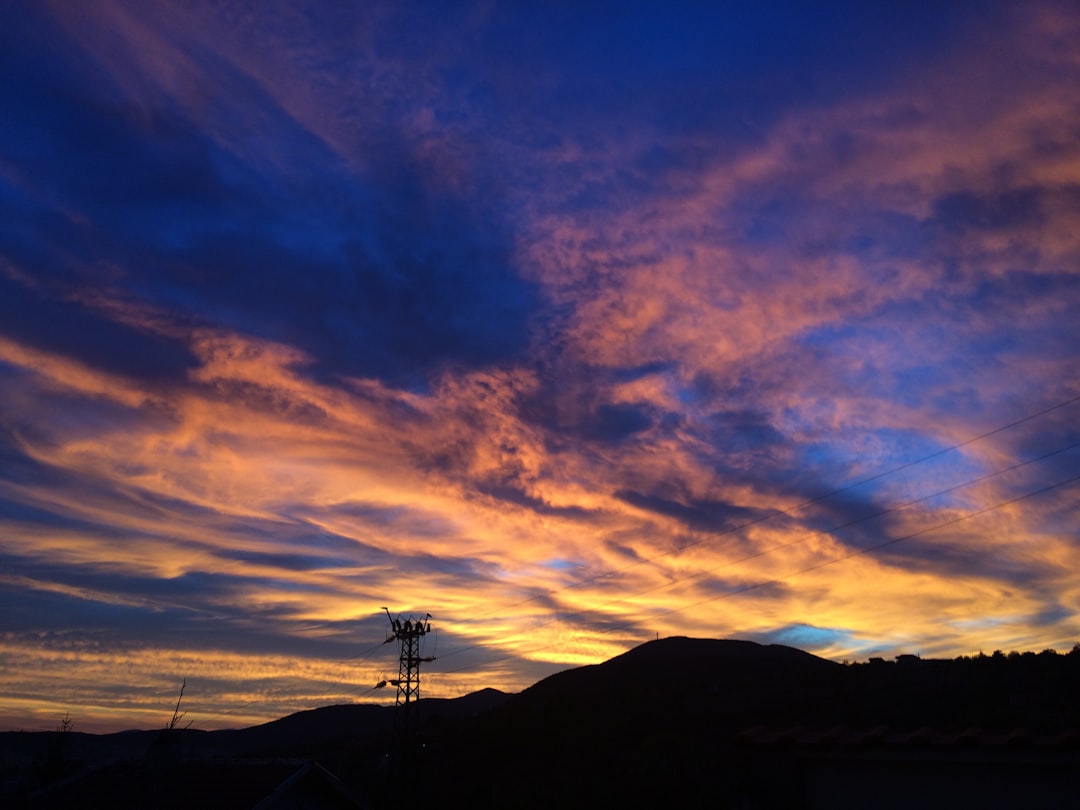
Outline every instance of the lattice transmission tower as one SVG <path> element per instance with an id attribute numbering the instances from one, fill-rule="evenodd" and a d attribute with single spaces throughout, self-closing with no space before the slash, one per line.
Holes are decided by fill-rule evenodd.
<path id="1" fill-rule="evenodd" d="M 399 671 L 398 678 L 388 682 L 397 687 L 396 705 L 393 730 L 393 743 L 394 755 L 400 765 L 405 765 L 412 756 L 415 727 L 415 718 L 411 707 L 420 697 L 420 663 L 435 661 L 435 656 L 421 656 L 421 639 L 431 632 L 430 613 L 422 619 L 407 618 L 403 621 L 400 617 L 394 618 L 384 606 L 390 625 L 390 633 L 384 643 L 389 643 L 396 640 L 400 641 Z"/>

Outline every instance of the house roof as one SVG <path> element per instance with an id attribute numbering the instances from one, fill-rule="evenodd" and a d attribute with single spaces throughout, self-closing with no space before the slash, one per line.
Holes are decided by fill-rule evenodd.
<path id="1" fill-rule="evenodd" d="M 282 808 L 296 806 L 294 799 L 303 792 L 316 792 L 329 800 L 323 806 L 360 809 L 366 807 L 338 778 L 316 762 L 309 761 L 278 786 L 271 794 L 254 806 L 253 810 L 278 810 Z"/>

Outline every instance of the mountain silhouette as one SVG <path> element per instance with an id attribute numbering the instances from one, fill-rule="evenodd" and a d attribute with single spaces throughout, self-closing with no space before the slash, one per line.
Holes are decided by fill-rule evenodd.
<path id="1" fill-rule="evenodd" d="M 222 731 L 129 732 L 111 735 L 70 734 L 67 782 L 51 783 L 42 771 L 5 765 L 3 803 L 33 807 L 89 806 L 93 790 L 105 791 L 110 806 L 123 807 L 124 781 L 153 786 L 164 771 L 201 773 L 208 789 L 224 790 L 231 780 L 249 779 L 247 796 L 304 763 L 316 760 L 374 806 L 401 806 L 401 778 L 418 780 L 441 807 L 707 806 L 711 807 L 980 806 L 1066 806 L 1080 761 L 1080 648 L 1067 655 L 1045 652 L 926 661 L 913 656 L 845 666 L 790 647 L 742 641 L 677 637 L 650 642 L 602 663 L 560 671 L 513 696 L 489 689 L 456 699 L 423 699 L 415 704 L 416 744 L 408 760 L 392 758 L 394 708 L 344 704 L 301 712 L 255 727 Z M 48 760 L 56 734 L 0 733 L 3 763 Z M 171 806 L 217 806 L 194 785 Z"/>

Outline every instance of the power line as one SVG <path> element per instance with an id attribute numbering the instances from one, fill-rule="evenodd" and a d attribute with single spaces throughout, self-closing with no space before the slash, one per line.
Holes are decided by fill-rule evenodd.
<path id="1" fill-rule="evenodd" d="M 857 549 L 845 555 L 820 562 L 775 578 L 755 583 L 716 595 L 699 601 L 663 611 L 657 616 L 666 616 L 674 614 L 770 585 L 778 584 L 791 578 L 888 547 L 974 518 L 1065 486 L 1080 480 L 1079 474 L 1040 488 L 957 517 L 952 518 L 896 538 L 892 538 L 868 547 Z M 504 655 L 485 663 L 489 665 L 518 656 L 518 653 Z M 557 644 L 552 644 L 528 650 L 531 655 L 552 648 Z M 614 625 L 611 629 L 630 628 L 634 623 L 627 622 L 620 625 Z M 463 667 L 458 669 L 445 671 L 439 674 L 454 674 L 470 667 Z"/>
<path id="2" fill-rule="evenodd" d="M 678 612 L 769 585 L 840 562 L 870 553 L 937 530 L 960 523 L 1067 485 L 1080 480 L 1080 474 L 1071 477 L 961 516 L 956 517 L 897 538 L 892 538 L 868 547 L 855 550 L 840 557 L 814 564 L 769 581 L 758 583 L 668 611 L 662 615 Z"/>
<path id="3" fill-rule="evenodd" d="M 679 548 L 637 560 L 623 567 L 608 570 L 558 588 L 552 588 L 476 617 L 481 619 L 501 611 L 599 581 L 707 542 L 766 522 L 780 515 L 794 517 L 794 513 L 807 507 L 904 470 L 909 469 L 1044 416 L 1080 401 L 1079 395 L 910 461 L 902 463 L 802 502 L 787 510 L 776 509 L 769 514 L 727 529 L 709 534 Z M 594 610 L 629 601 L 644 594 L 666 589 L 717 571 L 788 548 L 818 536 L 829 534 L 958 490 L 1031 464 L 1080 446 L 1079 442 L 912 500 L 750 555 L 607 602 Z M 902 537 L 835 560 L 830 560 L 788 575 L 792 576 L 909 538 Z M 589 611 L 584 610 L 560 616 L 534 626 L 534 630 Z M 706 600 L 706 602 L 754 589 L 779 580 L 757 584 Z M 442 654 L 443 660 L 481 646 L 473 644 Z M 688 609 L 703 602 L 668 611 L 665 615 Z M 381 644 L 366 652 L 361 658 L 367 659 Z M 954 522 L 977 516 L 987 509 L 963 517 Z M 452 674 L 463 670 L 443 670 L 440 674 Z M 948 522 L 926 530 L 947 527 Z M 1000 508 L 1012 501 L 989 508 Z"/>
<path id="4" fill-rule="evenodd" d="M 777 509 L 768 514 L 718 532 L 713 532 L 679 548 L 636 560 L 628 565 L 600 572 L 590 577 L 539 593 L 476 617 L 480 619 L 539 599 L 593 583 L 717 539 L 769 521 L 780 515 L 794 517 L 794 513 L 807 507 L 902 471 L 914 467 L 1074 404 L 1080 400 L 1079 395 L 911 461 L 905 462 L 802 502 L 787 510 Z M 663 590 L 719 570 L 787 548 L 817 536 L 831 533 L 963 488 L 1080 446 L 1080 442 L 1069 446 L 907 502 L 745 557 L 613 600 L 590 610 L 602 609 L 657 590 Z M 865 552 L 861 551 L 835 560 L 827 561 L 767 583 L 760 583 L 697 603 L 668 611 L 663 616 L 782 580 Z M 363 653 L 330 662 L 341 663 L 357 659 L 362 662 L 384 645 L 379 643 Z M 207 719 L 232 715 L 265 699 L 254 699 L 232 710 L 209 715 Z M 537 629 L 589 612 L 582 610 L 549 620 L 533 627 Z M 444 659 L 480 647 L 474 644 L 443 654 Z M 1016 501 L 1010 501 L 953 521 L 957 522 Z M 866 550 L 870 551 L 909 538 L 909 536 L 893 540 Z M 373 691 L 372 687 L 354 697 L 362 697 Z M 452 674 L 463 669 L 442 671 L 438 674 Z M 924 531 L 948 526 L 948 522 Z M 294 677 L 293 682 L 298 683 L 307 679 Z M 537 652 L 555 645 L 532 651 Z"/>
<path id="5" fill-rule="evenodd" d="M 922 496 L 854 519 L 830 528 L 806 534 L 795 539 L 722 564 L 662 583 L 580 611 L 564 613 L 557 617 L 533 625 L 529 630 L 536 630 L 584 613 L 598 611 L 616 604 L 620 604 L 649 593 L 665 590 L 712 573 L 798 545 L 814 538 L 832 534 L 839 531 L 969 487 L 1061 454 L 1080 446 L 1080 440 L 1071 444 L 1029 459 Z M 443 654 L 444 659 L 466 651 L 479 645 L 472 645 Z"/>
<path id="6" fill-rule="evenodd" d="M 769 521 L 780 515 L 793 518 L 795 513 L 809 506 L 942 456 L 1079 402 L 1079 395 L 1025 416 L 917 459 L 906 462 L 802 502 L 787 510 L 775 509 L 770 513 L 723 530 L 707 534 L 676 549 L 665 551 L 649 557 L 638 559 L 622 567 L 605 570 L 586 578 L 555 588 L 551 588 L 485 613 L 479 614 L 475 619 L 482 619 L 531 602 L 569 590 L 591 584 L 601 580 L 682 552 L 705 543 Z"/>

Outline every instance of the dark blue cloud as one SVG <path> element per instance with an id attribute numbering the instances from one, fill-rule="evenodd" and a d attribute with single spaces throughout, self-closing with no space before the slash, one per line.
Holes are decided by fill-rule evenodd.
<path id="1" fill-rule="evenodd" d="M 131 599 L 144 600 L 163 609 L 188 610 L 193 613 L 205 612 L 218 599 L 227 595 L 239 584 L 261 582 L 257 579 L 202 572 L 192 572 L 174 577 L 156 577 L 126 572 L 117 563 L 110 561 L 72 565 L 9 555 L 2 555 L 6 570 L 39 581 L 114 597 L 118 603 Z M 99 601 L 107 604 L 110 599 L 106 598 Z M 97 604 L 99 600 L 87 599 Z"/>
<path id="2" fill-rule="evenodd" d="M 297 522 L 291 524 L 276 520 L 247 519 L 215 524 L 225 537 L 231 535 L 262 543 L 259 551 L 235 551 L 214 552 L 227 559 L 264 564 L 281 568 L 284 577 L 272 580 L 279 587 L 288 583 L 288 572 L 292 570 L 313 570 L 327 568 L 355 568 L 358 572 L 340 576 L 339 580 L 353 582 L 365 588 L 383 585 L 372 573 L 373 569 L 407 571 L 414 576 L 446 577 L 449 583 L 458 576 L 477 581 L 492 576 L 495 569 L 490 563 L 467 557 L 447 557 L 425 552 L 413 553 L 407 541 L 413 537 L 445 538 L 452 528 L 423 510 L 356 503 L 325 506 L 314 510 L 302 506 L 284 507 L 282 512 Z M 307 522 L 314 514 L 321 523 L 343 517 L 371 526 L 371 535 L 382 537 L 389 535 L 403 540 L 380 547 L 357 538 L 320 528 Z M 308 553 L 296 553 L 296 547 L 309 549 Z M 365 529 L 361 526 L 357 533 L 362 537 Z"/>
<path id="3" fill-rule="evenodd" d="M 49 527 L 66 531 L 79 532 L 89 537 L 102 531 L 100 524 L 56 513 L 45 508 L 13 500 L 9 498 L 0 496 L 0 519 L 13 524 L 31 525 L 41 527 Z"/>
<path id="4" fill-rule="evenodd" d="M 24 634 L 30 637 L 62 633 L 77 636 L 103 630 L 115 631 L 114 643 L 119 646 L 126 642 L 144 640 L 144 634 L 158 631 L 163 623 L 175 622 L 175 616 L 163 611 L 148 611 L 143 608 L 91 600 L 54 592 L 2 583 L 0 587 L 0 627 L 5 633 Z M 22 568 L 25 564 L 16 558 L 5 557 L 4 563 Z"/>
<path id="5" fill-rule="evenodd" d="M 921 410 L 930 404 L 945 413 L 962 413 L 977 417 L 984 406 L 978 392 L 959 388 L 956 380 L 969 380 L 974 366 L 999 375 L 1020 356 L 1074 356 L 1080 349 L 1080 333 L 1062 327 L 1059 319 L 1062 302 L 1072 300 L 1080 290 L 1080 281 L 1074 273 L 1046 268 L 1036 270 L 1037 258 L 1029 257 L 1028 265 L 992 275 L 975 269 L 971 283 L 940 285 L 932 296 L 888 299 L 873 312 L 854 322 L 827 325 L 802 333 L 797 342 L 808 351 L 807 361 L 827 368 L 833 382 L 844 389 L 868 392 Z M 866 345 L 886 348 L 895 345 L 897 329 L 914 330 L 920 350 L 900 353 L 884 352 L 866 358 Z M 999 328 L 1004 319 L 1010 323 L 1010 329 Z"/>
<path id="6" fill-rule="evenodd" d="M 222 549 L 214 553 L 220 558 L 280 569 L 283 573 L 292 572 L 327 570 L 338 568 L 354 567 L 357 563 L 355 558 L 314 555 L 280 552 L 268 552 L 244 550 Z"/>
<path id="7" fill-rule="evenodd" d="M 964 191 L 952 192 L 934 201 L 933 214 L 935 222 L 949 231 L 977 230 L 996 231 L 1009 230 L 1038 223 L 1044 218 L 1043 203 L 1044 192 L 1037 188 L 1011 189 L 997 194 L 980 194 Z"/>
<path id="8" fill-rule="evenodd" d="M 758 511 L 723 502 L 698 499 L 688 499 L 685 503 L 672 499 L 630 490 L 621 490 L 614 493 L 615 497 L 637 508 L 674 518 L 694 529 L 717 532 L 731 529 L 745 524 L 763 519 L 764 515 Z"/>
<path id="9" fill-rule="evenodd" d="M 378 54 L 417 67 L 417 82 L 437 84 L 441 93 L 433 103 L 440 121 L 473 137 L 505 141 L 531 154 L 570 144 L 582 147 L 581 161 L 557 165 L 538 175 L 506 165 L 518 185 L 561 196 L 563 210 L 611 212 L 639 201 L 650 192 L 677 193 L 677 188 L 695 188 L 704 168 L 764 142 L 764 132 L 793 106 L 810 105 L 877 89 L 899 68 L 917 65 L 944 46 L 965 26 L 999 20 L 998 4 L 982 4 L 977 11 L 964 4 L 902 3 L 771 3 L 748 6 L 606 2 L 587 5 L 556 3 L 527 8 L 515 3 L 496 7 L 479 17 L 452 3 L 436 12 L 402 3 L 386 22 Z M 581 171 L 582 165 L 602 165 L 612 146 L 630 132 L 646 133 L 653 142 L 639 153 L 624 155 L 617 171 Z M 457 45 L 451 50 L 430 48 L 452 31 Z M 383 113 L 401 111 L 389 103 Z M 412 34 L 399 36 L 402 25 Z M 486 154 L 476 162 L 488 166 Z"/>
<path id="10" fill-rule="evenodd" d="M 1012 312 L 1022 315 L 1030 313 L 1042 317 L 1018 318 L 1009 330 L 998 330 L 995 318 L 987 317 L 986 323 L 977 324 L 979 341 L 995 340 L 989 347 L 997 353 L 1027 349 L 1041 349 L 1055 353 L 1061 351 L 1076 351 L 1080 346 L 1080 333 L 1061 329 L 1056 316 L 1063 306 L 1063 302 L 1073 300 L 1080 291 L 1080 280 L 1075 272 L 1063 269 L 1034 270 L 1027 267 L 1017 267 L 999 275 L 980 278 L 968 293 L 947 298 L 950 309 L 961 317 L 969 310 L 973 316 Z M 1076 214 L 1080 220 L 1080 206 Z"/>
<path id="11" fill-rule="evenodd" d="M 529 495 L 519 488 L 506 484 L 481 484 L 476 487 L 477 492 L 529 510 L 541 515 L 552 516 L 584 521 L 595 520 L 598 516 L 595 511 L 575 506 L 554 506 L 542 499 Z"/>
<path id="12" fill-rule="evenodd" d="M 861 200 L 856 211 L 851 200 L 829 201 L 807 190 L 802 177 L 796 176 L 789 180 L 741 192 L 727 225 L 728 232 L 750 250 L 779 247 L 803 259 L 832 259 L 841 254 L 860 260 L 863 277 L 885 287 L 898 281 L 901 276 L 895 262 L 902 259 L 924 258 L 927 251 L 934 249 L 937 235 L 931 226 L 911 215 L 881 207 L 877 200 Z M 831 171 L 842 172 L 849 170 L 847 154 L 835 155 L 814 155 L 815 171 L 826 177 Z M 863 303 L 866 290 L 854 289 L 848 293 L 853 303 Z M 876 151 L 876 144 L 869 144 L 868 148 Z"/>
<path id="13" fill-rule="evenodd" d="M 392 130 L 372 142 L 380 151 L 369 156 L 371 171 L 349 169 L 319 141 L 304 131 L 251 81 L 221 64 L 220 82 L 243 90 L 244 110 L 271 126 L 290 159 L 285 169 L 225 149 L 205 129 L 228 129 L 230 110 L 213 109 L 207 121 L 194 121 L 167 107 L 129 108 L 77 60 L 52 48 L 40 51 L 11 36 L 0 70 L 18 82 L 4 82 L 0 100 L 10 112 L 0 140 L 0 159 L 15 167 L 18 187 L 4 195 L 18 224 L 3 226 L 1 250 L 18 266 L 74 289 L 87 282 L 85 268 L 122 267 L 121 274 L 89 278 L 108 288 L 115 285 L 198 322 L 224 326 L 297 346 L 314 356 L 316 373 L 374 376 L 405 384 L 420 384 L 440 368 L 485 365 L 518 356 L 528 345 L 530 316 L 538 305 L 536 289 L 512 265 L 508 226 L 499 219 L 499 199 L 442 192 Z M 25 291 L 7 297 L 6 323 L 22 339 L 102 362 L 174 372 L 190 364 L 190 358 L 166 344 L 159 363 L 150 346 L 137 347 L 124 328 L 106 324 L 74 305 L 38 300 Z"/>
<path id="14" fill-rule="evenodd" d="M 520 64 L 524 71 L 538 76 L 532 97 L 546 90 L 559 96 L 544 100 L 563 110 L 590 107 L 606 117 L 673 94 L 668 111 L 678 117 L 694 111 L 703 118 L 737 106 L 740 100 L 760 108 L 764 99 L 787 103 L 794 97 L 853 91 L 880 77 L 887 68 L 921 59 L 947 42 L 961 24 L 997 16 L 997 6 L 929 3 L 855 3 L 807 4 L 793 1 L 739 6 L 689 3 L 658 5 L 654 3 L 545 4 L 532 10 L 518 6 L 497 8 L 482 31 L 470 32 L 470 49 L 486 65 Z M 542 80 L 553 60 L 577 81 L 546 87 Z M 707 77 L 713 96 L 702 95 L 699 77 Z M 691 83 L 693 104 L 679 93 Z"/>
<path id="15" fill-rule="evenodd" d="M 305 623 L 290 621 L 281 616 L 261 615 L 251 605 L 243 609 L 217 608 L 204 614 L 197 607 L 203 603 L 204 594 L 196 587 L 173 589 L 172 594 L 193 601 L 194 609 L 159 605 L 153 611 L 141 606 L 101 601 L 53 592 L 0 584 L 0 631 L 43 648 L 79 650 L 109 655 L 126 650 L 157 647 L 199 653 L 217 651 L 247 654 L 289 655 L 345 659 L 354 654 L 365 637 L 368 644 L 381 640 L 381 618 L 346 623 L 339 638 L 332 633 L 337 624 L 330 621 L 317 637 L 300 633 Z M 186 586 L 198 585 L 195 580 Z"/>
<path id="16" fill-rule="evenodd" d="M 325 523 L 343 519 L 371 527 L 373 534 L 396 533 L 413 537 L 444 537 L 454 529 L 442 515 L 434 514 L 421 509 L 402 506 L 388 506 L 372 503 L 355 501 L 346 503 L 322 505 L 315 507 L 299 504 L 289 506 L 284 510 L 292 517 L 313 522 Z M 307 541 L 331 548 L 340 548 L 339 543 L 356 544 L 357 540 L 340 536 L 327 531 L 311 529 L 308 534 L 302 535 Z M 281 534 L 269 524 L 271 532 Z M 364 546 L 365 552 L 370 547 Z"/>
<path id="17" fill-rule="evenodd" d="M 0 133 L 0 155 L 20 190 L 24 208 L 60 213 L 81 224 L 81 230 L 93 234 L 93 247 L 100 252 L 110 251 L 110 259 L 132 257 L 130 245 L 144 244 L 191 219 L 209 219 L 224 212 L 228 190 L 216 159 L 222 156 L 209 137 L 175 111 L 163 106 L 137 107 L 123 100 L 117 88 L 58 30 L 27 15 L 15 15 L 15 25 L 3 35 L 0 62 L 0 101 L 10 113 Z M 105 257 L 77 252 L 79 258 L 91 260 Z M 37 236 L 58 236 L 68 234 L 49 232 Z M 39 217 L 38 227 L 50 225 Z M 58 272 L 58 262 L 49 271 Z"/>
<path id="18" fill-rule="evenodd" d="M 814 481 L 807 479 L 801 496 L 806 498 L 802 507 L 791 512 L 805 529 L 802 538 L 807 539 L 824 532 L 847 548 L 836 559 L 852 554 L 868 553 L 904 570 L 958 577 L 984 577 L 1027 592 L 1038 591 L 1042 583 L 1053 582 L 1057 568 L 1053 563 L 1006 554 L 980 552 L 977 540 L 951 541 L 951 533 L 977 531 L 979 510 L 994 503 L 1005 503 L 1076 475 L 1076 449 L 1072 449 L 1015 469 L 1009 463 L 990 470 L 959 452 L 951 452 L 898 471 L 879 480 L 830 493 L 815 491 Z M 1056 509 L 1050 495 L 1037 522 L 1045 531 L 1072 532 L 1067 495 Z M 949 517 L 936 513 L 937 508 L 951 505 L 975 517 L 969 528 L 965 522 L 954 528 Z M 1036 453 L 1016 460 L 1020 462 L 1036 459 Z"/>
<path id="19" fill-rule="evenodd" d="M 51 296 L 0 275 L 0 335 L 26 346 L 71 358 L 92 368 L 141 380 L 149 383 L 180 379 L 197 364 L 185 342 L 150 333 L 118 322 L 87 308 L 84 304 Z"/>
<path id="20" fill-rule="evenodd" d="M 52 510 L 46 506 L 30 506 L 5 499 L 0 501 L 0 518 L 8 514 L 21 515 L 30 522 L 46 526 L 78 528 L 82 533 L 93 532 L 101 536 L 118 536 L 118 530 L 110 522 L 109 514 L 122 515 L 152 523 L 161 522 L 160 536 L 169 537 L 168 522 L 172 520 L 212 523 L 230 530 L 249 532 L 257 522 L 224 524 L 219 513 L 210 508 L 185 500 L 142 489 L 118 488 L 107 478 L 41 462 L 24 453 L 11 434 L 0 429 L 0 481 L 11 481 L 30 491 L 69 493 L 72 503 L 95 504 L 103 517 L 100 523 L 85 518 L 71 517 L 61 505 Z M 66 403 L 72 419 L 79 426 L 95 418 L 96 411 L 83 403 Z M 143 467 L 131 464 L 121 468 L 121 473 L 136 476 L 152 472 Z M 63 418 L 63 409 L 58 406 L 56 415 L 46 407 L 38 414 L 46 418 Z M 275 529 L 281 531 L 281 522 L 266 522 L 262 525 L 271 526 L 268 535 Z M 16 425 L 20 433 L 28 433 L 30 426 Z M 117 409 L 107 403 L 103 409 L 106 414 Z M 45 435 L 39 440 L 48 443 L 51 436 Z"/>
<path id="21" fill-rule="evenodd" d="M 632 382 L 652 376 L 661 374 L 676 369 L 676 364 L 666 361 L 656 361 L 635 366 L 622 368 L 613 368 L 608 371 L 615 382 L 620 383 Z"/>
<path id="22" fill-rule="evenodd" d="M 626 403 L 601 405 L 585 416 L 577 426 L 577 433 L 584 438 L 605 443 L 618 443 L 649 429 L 653 424 L 652 408 Z"/>
<path id="23" fill-rule="evenodd" d="M 773 426 L 769 415 L 761 411 L 743 410 L 726 410 L 713 413 L 708 416 L 706 423 L 708 443 L 726 456 L 739 456 L 745 453 L 766 453 L 775 448 L 789 445 L 791 441 Z"/>
<path id="24" fill-rule="evenodd" d="M 562 446 L 569 448 L 583 441 L 609 445 L 632 441 L 656 427 L 665 427 L 669 416 L 648 403 L 610 403 L 601 399 L 610 389 L 611 385 L 631 381 L 662 372 L 668 367 L 663 364 L 648 364 L 637 367 L 609 368 L 581 365 L 571 362 L 562 367 L 558 364 L 546 367 L 539 365 L 541 385 L 536 391 L 520 398 L 515 404 L 517 417 L 544 430 L 553 449 Z"/>
<path id="25" fill-rule="evenodd" d="M 1074 614 L 1074 610 L 1052 601 L 1045 607 L 1037 612 L 1026 617 L 1026 621 L 1031 625 L 1039 628 L 1056 626 L 1070 619 Z"/>
<path id="26" fill-rule="evenodd" d="M 992 549 L 980 550 L 969 545 L 958 546 L 949 542 L 947 529 L 938 537 L 934 532 L 904 540 L 874 551 L 873 554 L 887 564 L 905 570 L 945 577 L 955 575 L 958 579 L 983 578 L 995 581 L 1007 587 L 1030 593 L 1039 591 L 1043 584 L 1054 582 L 1060 574 L 1060 569 L 1054 564 L 1031 559 L 1020 559 L 1015 556 L 995 553 Z"/>

